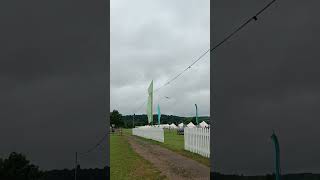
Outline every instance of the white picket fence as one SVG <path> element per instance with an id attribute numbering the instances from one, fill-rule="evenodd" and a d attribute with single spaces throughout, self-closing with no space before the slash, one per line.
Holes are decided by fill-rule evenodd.
<path id="1" fill-rule="evenodd" d="M 210 157 L 210 128 L 184 128 L 184 146 L 185 150 L 191 151 L 191 152 L 199 154 L 205 157 Z"/>
<path id="2" fill-rule="evenodd" d="M 133 128 L 132 130 L 132 134 L 138 136 L 145 138 L 150 139 L 161 142 L 164 142 L 164 132 L 162 128 L 158 127 L 152 127 L 148 126 L 150 127 L 141 127 Z"/>

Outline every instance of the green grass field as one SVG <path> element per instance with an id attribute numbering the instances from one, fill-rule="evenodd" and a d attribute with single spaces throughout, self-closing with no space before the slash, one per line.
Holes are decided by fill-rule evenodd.
<path id="1" fill-rule="evenodd" d="M 119 179 L 123 180 L 130 179 L 136 180 L 134 179 L 164 179 L 164 177 L 160 177 L 160 172 L 156 169 L 147 161 L 133 151 L 125 136 L 121 136 L 114 134 L 110 134 L 110 167 L 111 179 Z M 124 133 L 131 133 L 127 129 Z"/>
<path id="2" fill-rule="evenodd" d="M 176 130 L 165 130 L 164 135 L 165 142 L 164 143 L 156 142 L 158 141 L 149 140 L 144 138 L 140 138 L 142 139 L 161 146 L 171 150 L 178 153 L 191 159 L 193 159 L 209 167 L 210 167 L 210 159 L 191 152 L 184 150 L 184 136 L 182 135 L 177 135 L 177 134 Z M 131 134 L 133 134 L 132 133 L 131 129 L 125 129 L 126 133 Z"/>

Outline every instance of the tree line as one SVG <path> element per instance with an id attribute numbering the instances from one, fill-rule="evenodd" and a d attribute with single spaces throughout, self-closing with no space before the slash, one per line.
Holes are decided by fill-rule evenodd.
<path id="1" fill-rule="evenodd" d="M 8 157 L 4 159 L 0 158 L 0 179 L 3 180 L 34 180 L 39 179 L 43 176 L 43 172 L 40 171 L 38 166 L 31 164 L 29 160 L 27 160 L 26 156 L 22 154 L 14 152 L 12 152 Z"/>
<path id="2" fill-rule="evenodd" d="M 39 170 L 39 167 L 33 164 L 27 159 L 25 155 L 16 152 L 12 152 L 8 157 L 4 159 L 0 158 L 0 179 L 3 180 L 74 180 L 74 169 L 67 169 L 55 170 L 43 171 Z M 105 168 L 85 169 L 81 169 L 79 166 L 77 172 L 78 172 L 77 179 L 80 180 L 97 180 L 106 179 L 108 170 L 104 167 Z M 214 173 L 214 178 L 221 180 L 274 180 L 275 178 L 274 174 L 270 174 L 258 176 L 231 175 L 227 175 L 219 173 Z M 282 180 L 320 180 L 320 174 L 304 173 L 300 173 L 298 174 L 286 174 L 281 176 Z"/>
<path id="3" fill-rule="evenodd" d="M 138 115 L 123 115 L 117 110 L 113 110 L 110 114 L 110 125 L 114 124 L 117 127 L 128 128 L 132 128 L 135 126 L 141 126 L 148 125 L 148 119 L 146 114 Z M 168 115 L 162 114 L 161 117 L 161 124 L 169 124 L 173 123 L 177 125 L 181 123 L 187 124 L 191 122 L 196 125 L 196 117 L 183 117 L 172 115 Z M 210 124 L 210 117 L 206 116 L 200 116 L 202 117 L 198 117 L 199 123 L 203 121 L 204 121 L 209 124 Z M 154 114 L 153 117 L 154 124 L 157 124 L 158 120 L 158 115 Z"/>
<path id="4" fill-rule="evenodd" d="M 47 171 L 41 171 L 38 166 L 34 165 L 28 160 L 26 156 L 20 153 L 11 152 L 8 157 L 4 159 L 0 158 L 0 180 L 74 180 L 74 169 L 51 170 Z M 99 168 L 91 169 L 82 169 L 78 166 L 77 175 L 77 180 L 94 180 L 107 179 L 107 168 L 97 169 Z"/>

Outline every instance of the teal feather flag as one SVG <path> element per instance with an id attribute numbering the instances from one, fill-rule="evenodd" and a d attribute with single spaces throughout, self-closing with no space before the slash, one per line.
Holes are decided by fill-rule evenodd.
<path id="1" fill-rule="evenodd" d="M 271 137 L 272 140 L 274 144 L 275 148 L 275 165 L 276 180 L 280 180 L 281 175 L 280 172 L 280 151 L 279 142 L 277 138 L 277 137 L 273 131 L 273 133 Z"/>
<path id="2" fill-rule="evenodd" d="M 161 116 L 160 107 L 158 103 L 158 125 L 160 125 L 160 120 Z"/>

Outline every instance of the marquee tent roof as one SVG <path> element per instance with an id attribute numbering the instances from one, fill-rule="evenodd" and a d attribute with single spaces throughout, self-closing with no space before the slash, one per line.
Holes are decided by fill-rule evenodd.
<path id="1" fill-rule="evenodd" d="M 205 127 L 209 127 L 209 125 L 204 121 L 203 120 L 200 124 L 199 123 L 200 127 L 204 128 Z"/>
<path id="2" fill-rule="evenodd" d="M 187 126 L 188 128 L 192 128 L 196 127 L 191 121 Z"/>
<path id="3" fill-rule="evenodd" d="M 174 129 L 178 127 L 173 123 L 171 125 L 170 123 L 170 128 L 174 128 Z"/>

